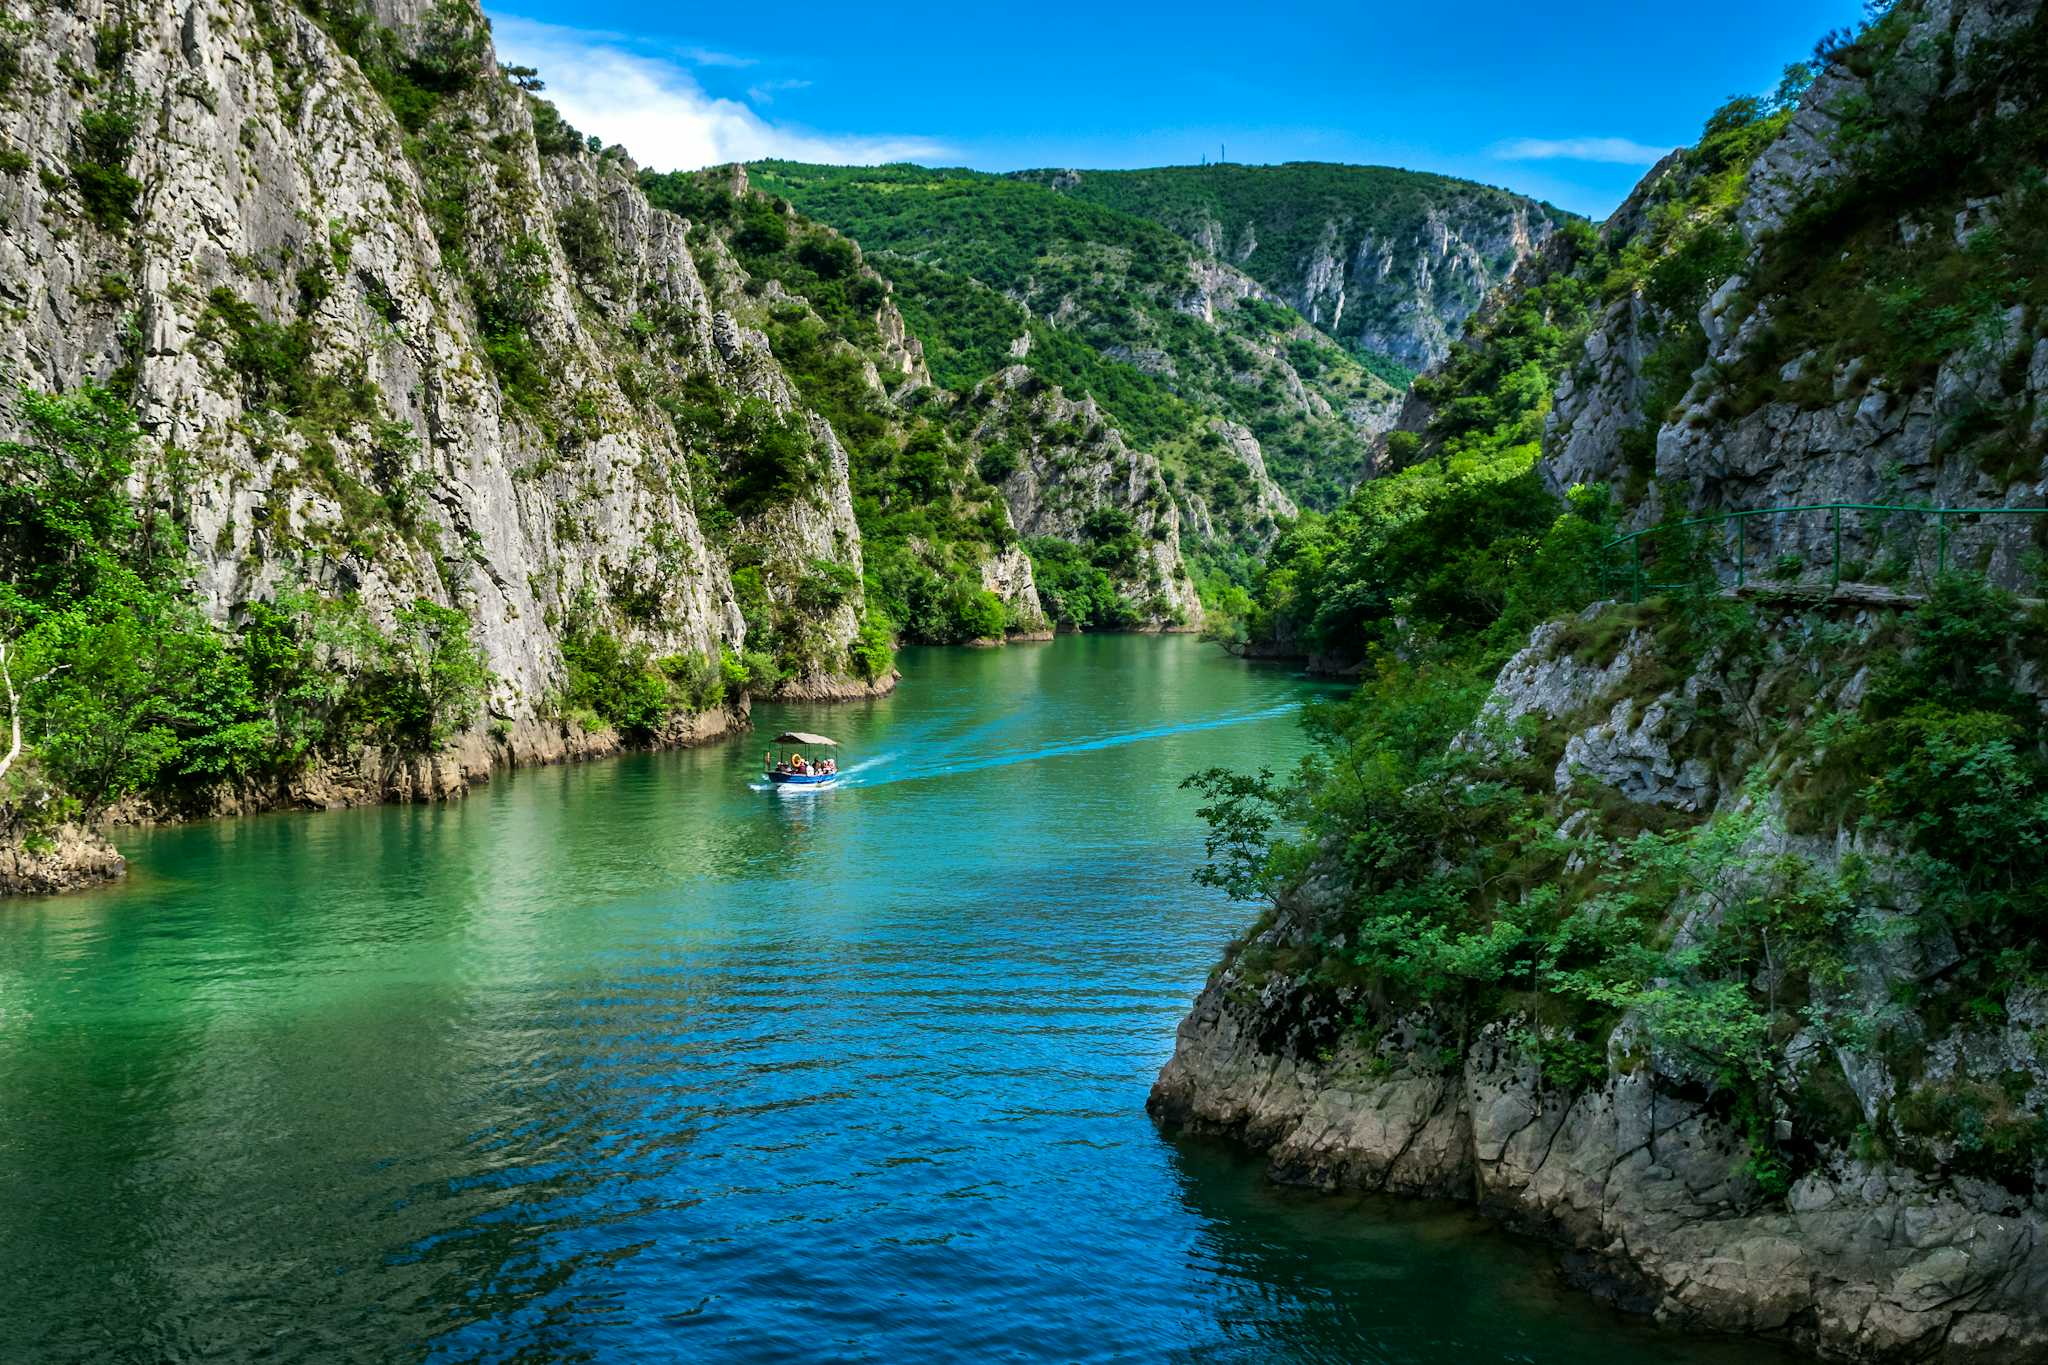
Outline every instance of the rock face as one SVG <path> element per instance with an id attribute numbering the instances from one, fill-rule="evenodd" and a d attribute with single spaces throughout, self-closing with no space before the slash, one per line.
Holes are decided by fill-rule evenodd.
<path id="1" fill-rule="evenodd" d="M 1224 165 L 1137 171 L 1039 171 L 1019 173 L 1056 190 L 1155 220 L 1266 287 L 1330 336 L 1420 370 L 1441 359 L 1478 303 L 1549 236 L 1567 216 L 1528 198 L 1448 178 L 1382 168 L 1293 163 L 1279 166 Z"/>
<path id="2" fill-rule="evenodd" d="M 1133 562 L 1110 572 L 1118 591 L 1138 605 L 1147 629 L 1196 629 L 1201 622 L 1202 606 L 1181 556 L 1179 510 L 1169 494 L 1159 462 L 1147 452 L 1132 449 L 1091 399 L 1074 401 L 1021 365 L 1006 369 L 983 384 L 971 399 L 981 408 L 975 439 L 1008 445 L 1019 453 L 1018 464 L 999 485 L 1014 526 L 1025 537 L 1050 536 L 1086 544 L 1096 537 L 1091 517 L 1103 511 L 1127 517 L 1139 546 Z"/>
<path id="3" fill-rule="evenodd" d="M 0 839 L 0 895 L 45 895 L 77 889 L 117 879 L 125 874 L 125 861 L 99 832 L 67 823 L 42 836 L 25 839 L 14 833 Z"/>
<path id="4" fill-rule="evenodd" d="M 1273 1177 L 1284 1182 L 1466 1200 L 1507 1225 L 1575 1249 L 1566 1266 L 1586 1286 L 1678 1326 L 1783 1337 L 1847 1359 L 2029 1360 L 2048 1350 L 2048 1195 L 2018 1193 L 1995 1181 L 1940 1174 L 1837 1150 L 1774 1201 L 1748 1173 L 1748 1143 L 1738 1123 L 1628 1017 L 1608 1040 L 1606 1078 L 1576 1087 L 1546 1079 L 1530 1044 L 1542 1026 L 1515 1018 L 1461 1038 L 1449 1015 L 1388 1016 L 1371 994 L 1285 965 L 1318 954 L 1340 895 L 1329 880 L 1312 880 L 1265 917 L 1198 996 L 1148 1105 L 1168 1125 L 1234 1137 L 1267 1153 Z M 1692 813 L 1732 798 L 1741 772 L 1782 758 L 1755 743 L 1677 759 L 1714 730 L 1699 702 L 1704 691 L 1738 710 L 1770 694 L 1780 675 L 1728 676 L 1711 661 L 1677 684 L 1636 696 L 1657 673 L 1647 632 L 1623 636 L 1610 659 L 1577 655 L 1566 623 L 1549 624 L 1503 669 L 1490 702 L 1461 745 L 1524 747 L 1516 721 L 1566 736 L 1554 779 L 1560 797 L 1607 792 L 1641 805 Z M 1928 1051 L 1936 1068 L 2026 1078 L 2030 1095 L 2048 1098 L 2048 1056 L 2031 1031 L 2045 1004 L 2035 987 L 2016 982 L 1993 1028 L 1953 1023 Z M 1886 1132 L 1886 1107 L 1902 1088 L 1885 1060 L 1804 1033 L 1784 1043 L 1784 1065 L 1807 1089 L 1832 1086 L 1863 1108 L 1862 1121 Z M 1935 993 L 1945 964 L 1937 945 L 1860 963 L 1858 978 L 1875 1011 L 1902 988 Z M 1705 901 L 1678 911 L 1673 933 L 1693 935 L 1715 911 Z M 1859 678 L 1810 703 L 1817 714 L 1848 704 Z M 1871 630 L 1873 621 L 1852 611 L 1835 630 Z M 1360 1012 L 1381 1015 L 1373 1031 L 1354 1026 Z M 1810 844 L 1801 851 L 1825 860 L 1837 850 Z"/>
<path id="5" fill-rule="evenodd" d="M 187 530 L 200 601 L 220 623 L 286 587 L 357 596 L 379 625 L 419 599 L 462 611 L 497 680 L 489 704 L 500 738 L 471 733 L 414 774 L 353 757 L 280 801 L 451 795 L 499 762 L 547 760 L 616 747 L 616 736 L 581 734 L 555 720 L 565 634 L 598 625 L 665 656 L 757 648 L 732 582 L 736 560 L 756 566 L 771 604 L 792 602 L 824 565 L 856 585 L 811 620 L 787 690 L 812 697 L 886 687 L 851 676 L 846 650 L 859 625 L 862 558 L 841 446 L 829 423 L 804 409 L 764 339 L 717 305 L 747 279 L 716 238 L 648 205 L 628 161 L 536 124 L 536 105 L 501 74 L 472 1 L 380 0 L 373 17 L 393 30 L 391 50 L 439 63 L 441 91 L 428 113 L 389 105 L 342 40 L 381 42 L 280 0 L 132 5 L 29 3 L 15 74 L 6 82 L 6 152 L 21 164 L 0 183 L 0 364 L 18 381 L 51 391 L 101 379 L 135 405 L 149 441 L 135 492 L 172 510 Z M 673 422 L 657 398 L 683 385 L 802 432 L 810 449 L 804 488 L 705 524 L 725 448 Z M 79 167 L 83 126 L 114 114 L 130 121 L 117 152 L 135 187 L 131 207 L 96 205 Z M 922 380 L 921 350 L 889 308 L 902 381 Z M 702 738 L 743 722 L 744 708 L 675 725 L 674 739 Z"/>
<path id="6" fill-rule="evenodd" d="M 1347 224 L 1329 220 L 1294 283 L 1281 287 L 1282 296 L 1329 333 L 1420 370 L 1443 356 L 1473 310 L 1555 226 L 1551 216 L 1523 200 L 1493 211 L 1453 216 L 1433 208 L 1419 224 L 1387 232 L 1346 230 Z"/>
<path id="7" fill-rule="evenodd" d="M 1346 1014 L 1287 985 L 1269 985 L 1254 1003 L 1236 999 L 1243 983 L 1228 966 L 1198 999 L 1149 1101 L 1153 1114 L 1172 1125 L 1234 1137 L 1268 1152 L 1274 1178 L 1291 1183 L 1469 1200 L 1501 1222 L 1584 1250 L 1567 1264 L 1575 1279 L 1676 1326 L 1777 1336 L 1850 1358 L 2009 1361 L 2038 1358 L 2048 1345 L 2039 1309 L 2048 1290 L 2048 1209 L 1987 1183 L 1936 1183 L 1899 1167 L 1844 1160 L 1795 1184 L 1782 1207 L 1764 1206 L 1740 1174 L 1741 1136 L 1699 1102 L 1675 1096 L 1651 1070 L 1622 1073 L 1598 1089 L 1570 1094 L 1544 1082 L 1533 1060 L 1496 1028 L 1467 1048 L 1457 1066 L 1438 1070 L 1440 1039 L 1425 1020 L 1408 1021 L 1368 1054 L 1349 1042 L 1318 1052 L 1316 1035 L 1343 1036 Z M 1270 1037 L 1278 1017 L 1297 1019 L 1291 1036 Z"/>
<path id="8" fill-rule="evenodd" d="M 1359 907 L 1328 871 L 1312 876 L 1263 916 L 1198 997 L 1150 1100 L 1163 1122 L 1231 1135 L 1267 1153 L 1275 1179 L 1467 1200 L 1506 1224 L 1556 1240 L 1576 1278 L 1627 1305 L 1684 1326 L 1774 1335 L 1843 1359 L 1958 1362 L 2048 1359 L 2048 1162 L 2021 1143 L 2004 1166 L 1980 1160 L 1977 1130 L 1927 1117 L 1944 1095 L 1995 1090 L 2025 1130 L 2048 1102 L 2041 990 L 2023 976 L 1989 971 L 1982 987 L 1922 887 L 1860 899 L 1840 981 L 1809 992 L 1810 1013 L 1783 1012 L 1763 1049 L 1774 1109 L 1740 1117 L 1728 1083 L 1704 1075 L 1627 1012 L 1583 1074 L 1545 1070 L 1556 1023 L 1519 1004 L 1467 1028 L 1450 1007 L 1399 1009 L 1400 984 L 1370 979 L 1345 950 Z M 1928 0 L 1900 5 L 1733 163 L 1692 150 L 1664 160 L 1598 233 L 1564 232 L 1528 259 L 1467 330 L 1480 348 L 1509 303 L 1560 312 L 1594 299 L 1585 334 L 1561 354 L 1537 469 L 1554 491 L 1605 483 L 1630 529 L 1686 515 L 1831 502 L 1950 506 L 1945 554 L 2009 587 L 2029 584 L 2033 522 L 1982 515 L 1990 507 L 2039 507 L 2048 492 L 2048 324 L 2029 285 L 2043 202 L 2034 174 L 1990 160 L 1948 182 L 1928 171 L 1914 212 L 1875 214 L 1854 161 L 1878 148 L 1879 185 L 1930 127 L 1987 147 L 2039 114 L 2048 23 L 2037 0 Z M 1856 716 L 1899 626 L 1887 557 L 1934 570 L 1936 533 L 1927 522 L 1850 512 L 1842 517 L 1842 578 L 1870 580 L 1804 609 L 1755 600 L 1743 642 L 1674 646 L 1667 616 L 1606 603 L 1536 629 L 1455 747 L 1525 790 L 1559 840 L 1695 827 L 1739 830 L 1741 858 L 1791 860 L 1834 887 L 1856 869 L 1905 861 L 1871 829 L 1828 814 L 1809 788 L 1830 718 Z M 1880 328 L 1862 305 L 1991 261 L 2010 262 L 2008 275 L 1984 271 L 1973 325 L 1900 345 L 1895 331 L 1928 322 L 1908 310 Z M 1775 560 L 1828 566 L 1833 530 L 1827 514 L 1754 525 L 1742 543 L 1751 579 Z M 1658 901 L 1660 943 L 1707 945 L 1722 922 L 1721 887 L 1693 888 Z M 1426 459 L 1434 404 L 1460 395 L 1425 381 L 1399 423 Z M 2034 663 L 1999 668 L 2025 710 L 2048 703 Z M 1753 1153 L 1796 1151 L 1789 1188 L 1764 1188 Z M 1871 1021 L 1884 1047 L 1821 1022 L 1831 1009 Z M 1701 551 L 1732 579 L 1735 532 Z M 1710 237 L 1671 231 L 1689 215 L 1712 225 Z M 1814 281 L 1837 266 L 1849 272 L 1833 296 Z M 1779 968 L 1736 988 L 1775 993 Z"/>

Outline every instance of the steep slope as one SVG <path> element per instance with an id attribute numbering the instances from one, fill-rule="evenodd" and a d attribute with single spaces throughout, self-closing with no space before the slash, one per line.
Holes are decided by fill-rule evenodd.
<path id="1" fill-rule="evenodd" d="M 754 183 L 859 240 L 891 279 L 940 383 L 964 391 L 1014 361 L 1103 405 L 1128 440 L 1159 453 L 1170 471 L 1180 463 L 1166 447 L 1220 416 L 1252 431 L 1274 480 L 1298 503 L 1327 506 L 1368 470 L 1369 438 L 1391 420 L 1399 395 L 1247 276 L 1195 250 L 1153 223 L 1061 196 L 1035 184 L 976 172 L 915 167 L 839 168 L 766 161 L 753 167 Z"/>
<path id="2" fill-rule="evenodd" d="M 989 451 L 1002 451 L 1007 473 L 990 467 L 1034 558 L 1044 566 L 1044 590 L 1056 621 L 1077 627 L 1187 627 L 1201 623 L 1202 607 L 1181 556 L 1180 517 L 1157 460 L 1128 446 L 1091 400 L 1075 402 L 1019 364 L 982 383 L 971 397 L 973 437 Z"/>
<path id="3" fill-rule="evenodd" d="M 1045 170 L 1016 173 L 1066 195 L 1162 224 L 1216 258 L 1247 274 L 1372 364 L 1389 357 L 1398 368 L 1381 366 L 1381 373 L 1397 382 L 1441 359 L 1478 303 L 1571 215 L 1527 197 L 1453 178 L 1392 168 L 1310 163 L 1258 166 L 1225 164 L 1126 171 Z"/>
<path id="4" fill-rule="evenodd" d="M 12 837 L 33 837 L 66 814 L 127 800 L 158 810 L 449 795 L 497 764 L 719 732 L 744 714 L 746 693 L 853 694 L 889 684 L 887 644 L 863 629 L 862 558 L 843 447 L 829 422 L 805 405 L 762 336 L 719 308 L 708 280 L 745 279 L 723 244 L 650 207 L 622 157 L 598 154 L 499 71 L 474 0 L 385 0 L 373 13 L 346 0 L 207 2 L 141 8 L 106 3 L 16 5 L 0 97 L 8 105 L 0 222 L 0 357 L 24 386 L 8 422 L 4 617 L 31 741 L 4 794 Z"/>
<path id="5" fill-rule="evenodd" d="M 1370 666 L 1356 700 L 1313 721 L 1326 751 L 1298 782 L 1208 773 L 1211 881 L 1267 906 L 1197 1000 L 1151 1102 L 1166 1121 L 1233 1134 L 1269 1152 L 1276 1178 L 1458 1198 L 1573 1249 L 1567 1268 L 1590 1288 L 1679 1325 L 1771 1334 L 1850 1360 L 2006 1361 L 2048 1355 L 2047 1004 L 2048 641 L 2035 517 L 1987 514 L 2048 502 L 2048 319 L 2039 285 L 2040 164 L 2048 145 L 2048 19 L 2037 0 L 1919 0 L 1833 38 L 1772 97 L 1728 104 L 1600 229 L 1558 233 L 1417 389 L 1389 451 L 1408 465 L 1276 550 L 1251 616 Z M 1940 516 L 1843 508 L 1683 527 L 1672 519 L 1811 500 L 1957 508 Z M 1304 826 L 1300 839 L 1271 839 L 1278 817 Z"/>
<path id="6" fill-rule="evenodd" d="M 857 244 L 751 187 L 745 168 L 734 166 L 711 172 L 640 175 L 651 202 L 691 220 L 697 233 L 728 251 L 743 271 L 713 275 L 720 303 L 762 330 L 807 402 L 827 417 L 849 449 L 854 508 L 861 532 L 869 602 L 875 617 L 910 639 L 928 643 L 955 643 L 1044 634 L 1048 624 L 1009 509 L 982 475 L 985 462 L 948 395 L 934 388 L 919 342 L 896 309 L 890 285 L 866 261 Z"/>
<path id="7" fill-rule="evenodd" d="M 1045 634 L 1053 625 L 1065 629 L 1189 629 L 1201 624 L 1201 606 L 1178 539 L 1178 508 L 1157 502 L 1162 472 L 1151 453 L 1133 451 L 1089 398 L 1074 402 L 1057 385 L 1004 383 L 999 374 L 963 393 L 940 388 L 926 368 L 926 348 L 894 310 L 896 286 L 876 273 L 856 243 L 752 186 L 745 167 L 641 178 L 653 200 L 691 215 L 728 245 L 750 274 L 747 289 L 734 308 L 761 321 L 805 392 L 851 440 L 858 517 L 873 558 L 871 600 L 912 639 L 946 643 Z M 1042 570 L 1060 578 L 1061 589 L 1042 602 L 1035 585 Z M 1126 531 L 1137 524 L 1148 528 L 1148 549 L 1130 554 Z M 1284 496 L 1269 487 L 1255 506 L 1288 507 Z M 1225 529 L 1255 536 L 1259 528 L 1226 523 Z M 1190 463 L 1207 473 L 1218 461 L 1199 457 Z"/>

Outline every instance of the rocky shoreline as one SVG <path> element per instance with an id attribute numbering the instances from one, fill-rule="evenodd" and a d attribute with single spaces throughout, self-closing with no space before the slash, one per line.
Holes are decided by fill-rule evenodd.
<path id="1" fill-rule="evenodd" d="M 1688 1330 L 1756 1335 L 1798 1345 L 1832 1360 L 2006 1362 L 2048 1359 L 2048 1199 L 2019 1196 L 1989 1181 L 1931 1179 L 1899 1166 L 1838 1157 L 1800 1179 L 1782 1202 L 1765 1199 L 1742 1172 L 1743 1137 L 1709 1102 L 1648 1063 L 1575 1093 L 1544 1083 L 1535 1064 L 1497 1023 L 1463 1048 L 1424 1017 L 1395 1020 L 1375 1047 L 1364 1047 L 1348 1024 L 1362 1002 L 1297 980 L 1273 979 L 1247 1000 L 1247 983 L 1233 958 L 1199 995 L 1147 1105 L 1165 1127 L 1231 1138 L 1267 1156 L 1271 1179 L 1287 1184 L 1458 1200 L 1512 1229 L 1559 1245 L 1567 1278 L 1621 1307 Z M 1259 937 L 1263 943 L 1295 934 L 1283 917 Z M 1612 1048 L 1625 1053 L 1631 1040 L 1619 1032 Z"/>
<path id="2" fill-rule="evenodd" d="M 324 811 L 383 804 L 431 803 L 458 800 L 500 772 L 611 757 L 635 748 L 667 749 L 698 746 L 743 732 L 749 726 L 749 707 L 717 709 L 682 717 L 650 745 L 627 744 L 615 731 L 595 731 L 528 720 L 493 733 L 478 730 L 464 733 L 438 754 L 390 757 L 378 745 L 365 745 L 347 760 L 316 764 L 282 783 L 217 789 L 200 805 L 174 809 L 133 801 L 116 806 L 91 826 L 67 821 L 43 840 L 28 839 L 17 833 L 0 834 L 0 896 L 57 894 L 115 881 L 126 875 L 126 862 L 110 843 L 107 831 L 123 826 L 177 823 L 285 810 Z"/>

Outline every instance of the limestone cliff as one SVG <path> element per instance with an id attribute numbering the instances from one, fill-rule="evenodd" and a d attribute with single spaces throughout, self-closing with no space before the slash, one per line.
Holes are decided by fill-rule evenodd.
<path id="1" fill-rule="evenodd" d="M 1294 163 L 1276 166 L 1223 165 L 1136 171 L 1020 172 L 1065 193 L 1158 221 L 1223 262 L 1248 273 L 1331 337 L 1418 370 L 1442 358 L 1474 307 L 1569 216 L 1526 197 L 1444 177 L 1384 168 Z"/>
<path id="2" fill-rule="evenodd" d="M 2047 699 L 2036 615 L 1998 586 L 2038 593 L 2035 519 L 1984 515 L 1991 507 L 2041 508 L 2048 493 L 2048 301 L 2037 288 L 2048 22 L 2037 0 L 1926 0 L 1900 5 L 1833 47 L 1795 107 L 1742 101 L 1714 116 L 1699 146 L 1668 157 L 1599 231 L 1559 232 L 1474 319 L 1465 342 L 1418 384 L 1391 448 L 1422 469 L 1475 448 L 1458 410 L 1491 347 L 1540 367 L 1551 394 L 1537 464 L 1499 468 L 1556 490 L 1605 485 L 1600 537 L 1692 514 L 1841 501 L 1962 508 L 1942 525 L 1907 512 L 1787 514 L 1644 541 L 1653 602 L 1600 602 L 1537 628 L 1444 754 L 1443 800 L 1510 792 L 1542 832 L 1486 866 L 1496 880 L 1465 888 L 1430 834 L 1379 827 L 1322 831 L 1323 843 L 1203 989 L 1151 1100 L 1164 1121 L 1231 1134 L 1268 1152 L 1276 1179 L 1460 1199 L 1567 1248 L 1567 1271 L 1589 1287 L 1676 1325 L 1768 1334 L 1844 1359 L 1974 1361 L 2048 1359 L 2048 1127 L 2038 934 L 2029 922 L 1987 932 L 2010 840 L 1930 848 L 1922 827 L 1886 815 L 1888 798 L 2031 820 Z M 1583 895 L 1586 916 L 1666 964 L 1650 991 L 1586 1029 L 1530 968 L 1478 1011 L 1382 970 L 1363 938 L 1408 914 L 1411 943 L 1427 943 L 1419 906 L 1443 894 L 1460 952 Z M 1860 749 L 1850 736 L 1964 722 L 2005 734 L 2018 767 L 1995 795 L 1929 797 L 1920 738 Z M 1655 1000 L 1692 976 L 1761 1019 L 1742 1068 L 1707 1062 Z M 1603 899 L 1592 892 L 1615 849 L 1691 849 L 1689 830 L 1724 841 L 1696 875 Z M 1438 849 L 1423 890 L 1366 911 L 1373 868 L 1410 839 Z M 1750 911 L 1777 918 L 1754 958 L 1728 947 Z M 1486 969 L 1449 953 L 1435 969 L 1484 980 Z M 1992 622 L 1967 643 L 1941 634 L 1962 619 Z M 1815 948 L 1812 971 L 1782 956 L 1793 938 Z M 1498 892 L 1536 866 L 1539 884 Z"/>
<path id="3" fill-rule="evenodd" d="M 122 28 L 120 6 L 38 6 L 13 90 L 12 146 L 45 175 L 17 174 L 0 245 L 0 277 L 15 303 L 0 349 L 18 378 L 55 388 L 95 375 L 128 383 L 152 438 L 188 459 L 176 496 L 201 556 L 204 594 L 221 617 L 292 575 L 356 589 L 375 607 L 422 594 L 472 614 L 501 686 L 494 708 L 519 720 L 535 716 L 556 669 L 560 622 L 579 592 L 659 565 L 665 611 L 645 629 L 660 646 L 705 650 L 745 639 L 723 551 L 700 528 L 684 442 L 631 377 L 638 368 L 708 376 L 721 390 L 794 413 L 794 394 L 764 344 L 715 314 L 686 241 L 688 224 L 652 212 L 621 160 L 536 144 L 527 99 L 497 75 L 479 18 L 457 6 L 387 5 L 379 17 L 416 37 L 437 22 L 475 24 L 479 46 L 463 59 L 483 74 L 425 129 L 441 146 L 419 146 L 329 32 L 297 6 L 153 6 L 94 82 L 96 35 Z M 127 90 L 148 114 L 129 163 L 142 188 L 132 224 L 94 226 L 62 179 L 81 114 Z M 750 517 L 738 534 L 780 558 L 860 561 L 841 455 L 828 427 L 811 422 L 819 458 L 814 492 Z M 304 325 L 314 382 L 349 385 L 351 406 L 334 415 L 289 409 L 234 367 L 244 316 L 266 326 Z M 535 353 L 537 373 L 511 375 L 489 355 L 501 311 Z M 361 488 L 418 504 L 413 522 L 356 506 Z M 858 602 L 848 602 L 825 630 L 834 644 L 848 637 Z"/>
<path id="4" fill-rule="evenodd" d="M 1125 551 L 1106 565 L 1119 592 L 1138 606 L 1142 626 L 1153 629 L 1191 629 L 1200 626 L 1202 609 L 1181 557 L 1180 511 L 1168 492 L 1161 466 L 1147 453 L 1132 449 L 1090 398 L 1076 402 L 1023 367 L 1014 365 L 983 384 L 973 395 L 977 438 L 1017 451 L 1018 461 L 999 486 L 1016 527 L 1026 537 L 1047 536 L 1089 544 L 1122 541 Z"/>
<path id="5" fill-rule="evenodd" d="M 596 152 L 499 71 L 474 0 L 380 0 L 373 13 L 344 0 L 128 5 L 87 1 L 11 5 L 0 231 L 0 363 L 15 382 L 49 392 L 101 380 L 138 413 L 146 438 L 134 492 L 176 520 L 193 560 L 197 601 L 226 629 L 283 591 L 358 602 L 376 627 L 420 601 L 461 612 L 493 678 L 486 708 L 436 753 L 379 757 L 375 749 L 326 755 L 340 782 L 306 771 L 266 793 L 221 792 L 225 804 L 451 795 L 498 763 L 609 750 L 619 737 L 563 710 L 564 640 L 601 633 L 658 658 L 774 658 L 756 685 L 816 697 L 887 686 L 856 675 L 847 651 L 861 622 L 862 551 L 843 448 L 830 423 L 805 406 L 759 332 L 738 324 L 713 298 L 745 277 L 718 240 L 650 207 L 624 157 Z M 743 695 L 675 718 L 666 739 L 713 735 L 744 717 Z M 783 462 L 772 481 L 757 477 L 765 452 Z M 915 344 L 898 330 L 897 349 L 914 372 Z M 734 591 L 744 567 L 753 597 Z"/>

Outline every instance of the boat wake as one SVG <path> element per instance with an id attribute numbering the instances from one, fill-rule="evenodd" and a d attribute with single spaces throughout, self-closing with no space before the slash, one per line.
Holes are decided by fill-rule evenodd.
<path id="1" fill-rule="evenodd" d="M 900 770 L 888 769 L 896 754 L 878 755 L 842 770 L 837 787 L 871 787 L 938 778 L 1118 747 L 1183 734 L 1273 719 L 1300 710 L 1301 703 L 1297 701 L 1241 712 L 1048 745 L 1028 751 L 997 753 L 948 762 L 916 763 Z"/>

